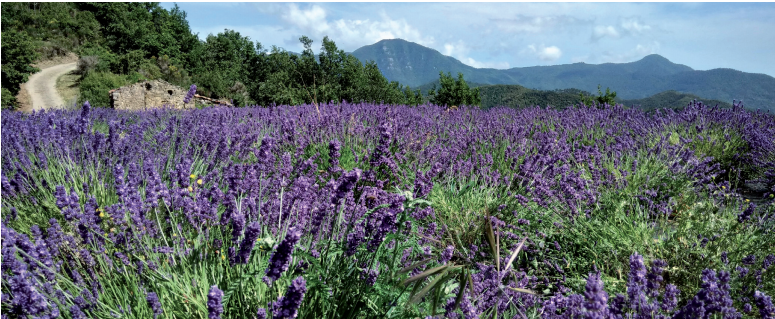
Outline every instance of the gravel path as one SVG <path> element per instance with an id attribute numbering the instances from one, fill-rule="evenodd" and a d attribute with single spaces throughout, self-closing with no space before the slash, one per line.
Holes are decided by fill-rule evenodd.
<path id="1" fill-rule="evenodd" d="M 77 62 L 61 64 L 46 68 L 30 76 L 26 86 L 27 91 L 30 94 L 32 107 L 29 111 L 39 111 L 47 109 L 64 107 L 64 103 L 62 99 L 59 95 L 56 89 L 56 82 L 59 77 L 67 73 L 76 69 Z"/>

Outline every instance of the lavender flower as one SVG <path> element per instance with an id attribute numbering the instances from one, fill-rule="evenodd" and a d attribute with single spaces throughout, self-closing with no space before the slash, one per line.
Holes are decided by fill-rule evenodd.
<path id="1" fill-rule="evenodd" d="M 753 203 L 750 203 L 748 207 L 742 212 L 738 215 L 738 221 L 739 223 L 743 223 L 749 219 L 753 213 L 757 206 Z"/>
<path id="2" fill-rule="evenodd" d="M 329 142 L 329 172 L 335 173 L 341 171 L 341 168 L 339 168 L 339 160 L 341 156 L 340 150 L 341 148 L 341 143 L 336 139 Z"/>
<path id="3" fill-rule="evenodd" d="M 450 245 L 448 245 L 444 251 L 441 254 L 439 262 L 443 264 L 444 263 L 448 262 L 451 258 L 453 254 L 454 250 L 454 246 Z"/>
<path id="4" fill-rule="evenodd" d="M 775 255 L 771 254 L 767 256 L 766 256 L 763 263 L 762 269 L 766 271 L 771 265 L 775 264 Z"/>
<path id="5" fill-rule="evenodd" d="M 163 313 L 163 310 L 160 302 L 156 293 L 154 292 L 149 292 L 146 297 L 146 300 L 149 306 L 150 307 L 151 307 L 154 314 L 154 319 L 156 319 L 159 315 Z"/>
<path id="6" fill-rule="evenodd" d="M 335 193 L 331 200 L 332 205 L 338 205 L 341 200 L 353 189 L 360 178 L 362 174 L 361 170 L 357 168 L 353 170 L 346 173 L 342 176 L 341 182 L 337 188 Z"/>
<path id="7" fill-rule="evenodd" d="M 235 244 L 238 241 L 240 236 L 242 236 L 243 231 L 245 227 L 246 222 L 245 215 L 241 213 L 237 213 L 232 216 L 232 240 Z"/>
<path id="8" fill-rule="evenodd" d="M 77 319 L 86 319 L 88 318 L 78 305 L 73 305 L 69 308 L 70 310 L 70 314 L 72 318 Z"/>
<path id="9" fill-rule="evenodd" d="M 280 275 L 288 269 L 294 249 L 301 236 L 301 231 L 294 227 L 289 229 L 284 240 L 280 243 L 275 251 L 270 258 L 269 265 L 266 270 L 266 276 L 262 279 L 269 285 L 270 285 L 281 276 Z"/>
<path id="10" fill-rule="evenodd" d="M 223 311 L 223 307 L 222 303 L 223 293 L 217 286 L 218 285 L 214 285 L 210 287 L 208 295 L 208 300 L 207 304 L 208 310 L 208 319 L 219 319 Z"/>
<path id="11" fill-rule="evenodd" d="M 775 318 L 775 307 L 773 304 L 771 297 L 757 290 L 754 294 L 754 298 L 760 314 L 761 318 L 766 319 L 771 319 Z"/>
<path id="12" fill-rule="evenodd" d="M 673 284 L 668 284 L 665 288 L 665 292 L 663 296 L 662 304 L 661 305 L 661 309 L 666 313 L 670 313 L 677 306 L 678 302 L 678 296 L 680 293 L 679 289 Z"/>
<path id="13" fill-rule="evenodd" d="M 607 318 L 608 314 L 607 304 L 608 298 L 608 294 L 605 292 L 602 281 L 599 274 L 590 273 L 587 282 L 584 294 L 586 298 L 586 302 L 584 306 L 587 311 L 595 314 L 590 314 L 588 318 Z"/>
<path id="14" fill-rule="evenodd" d="M 184 99 L 184 103 L 187 104 L 188 104 L 193 97 L 196 92 L 197 86 L 193 84 L 192 84 L 186 95 Z"/>
<path id="15" fill-rule="evenodd" d="M 288 288 L 285 295 L 281 297 L 277 301 L 273 303 L 272 307 L 273 319 L 296 318 L 298 314 L 298 310 L 303 300 L 304 294 L 307 292 L 306 281 L 300 276 L 293 280 L 291 284 Z"/>
<path id="16" fill-rule="evenodd" d="M 245 233 L 243 240 L 240 245 L 240 249 L 236 256 L 236 263 L 247 264 L 256 241 L 259 236 L 261 229 L 259 222 L 252 222 L 248 227 Z"/>
<path id="17" fill-rule="evenodd" d="M 366 269 L 361 272 L 361 276 L 359 277 L 365 281 L 368 286 L 373 286 L 376 282 L 377 279 L 379 275 L 379 269 Z"/>

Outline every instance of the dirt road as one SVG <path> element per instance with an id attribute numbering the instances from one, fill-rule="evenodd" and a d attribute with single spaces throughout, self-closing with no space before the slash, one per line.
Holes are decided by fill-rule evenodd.
<path id="1" fill-rule="evenodd" d="M 45 109 L 60 108 L 64 107 L 64 102 L 57 92 L 56 87 L 56 82 L 59 77 L 71 71 L 76 69 L 77 62 L 61 64 L 46 68 L 30 76 L 28 81 L 25 85 L 31 99 L 31 108 L 24 110 L 29 112 L 33 111 L 40 111 Z"/>

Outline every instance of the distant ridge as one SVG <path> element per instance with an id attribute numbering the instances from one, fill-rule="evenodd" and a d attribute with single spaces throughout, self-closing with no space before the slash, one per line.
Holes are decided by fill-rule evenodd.
<path id="1" fill-rule="evenodd" d="M 542 90 L 575 89 L 596 93 L 598 84 L 617 92 L 617 97 L 626 100 L 642 99 L 667 91 L 696 95 L 708 99 L 731 103 L 733 99 L 743 100 L 745 108 L 775 111 L 775 78 L 762 74 L 748 73 L 730 69 L 695 70 L 685 65 L 674 63 L 657 54 L 648 55 L 637 61 L 626 63 L 612 63 L 596 64 L 578 63 L 548 66 L 521 67 L 502 70 L 471 67 L 454 58 L 444 55 L 437 51 L 412 42 L 399 39 L 389 39 L 362 47 L 351 53 L 362 62 L 373 60 L 387 79 L 416 88 L 437 80 L 440 72 L 463 73 L 466 81 L 483 85 L 506 84 L 516 84 L 526 88 Z"/>

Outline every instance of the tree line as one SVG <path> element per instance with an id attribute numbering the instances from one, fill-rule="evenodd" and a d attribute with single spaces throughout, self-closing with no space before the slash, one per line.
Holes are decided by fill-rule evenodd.
<path id="1" fill-rule="evenodd" d="M 30 74 L 39 70 L 29 65 L 38 59 L 68 52 L 75 52 L 81 57 L 77 71 L 80 75 L 81 100 L 91 100 L 93 105 L 108 106 L 107 91 L 116 87 L 144 80 L 162 79 L 185 88 L 195 83 L 200 94 L 214 98 L 233 100 L 235 105 L 301 104 L 315 101 L 369 101 L 399 104 L 418 104 L 423 102 L 422 95 L 396 82 L 387 81 L 374 62 L 363 64 L 352 56 L 337 48 L 332 40 L 324 38 L 319 56 L 314 55 L 312 49 L 313 41 L 304 35 L 299 39 L 306 49 L 299 55 L 274 46 L 268 49 L 233 30 L 227 30 L 200 40 L 191 31 L 184 12 L 177 5 L 170 10 L 163 9 L 158 3 L 2 3 L 2 72 L 3 106 L 15 105 L 14 97 L 19 91 L 19 85 L 27 81 Z"/>

